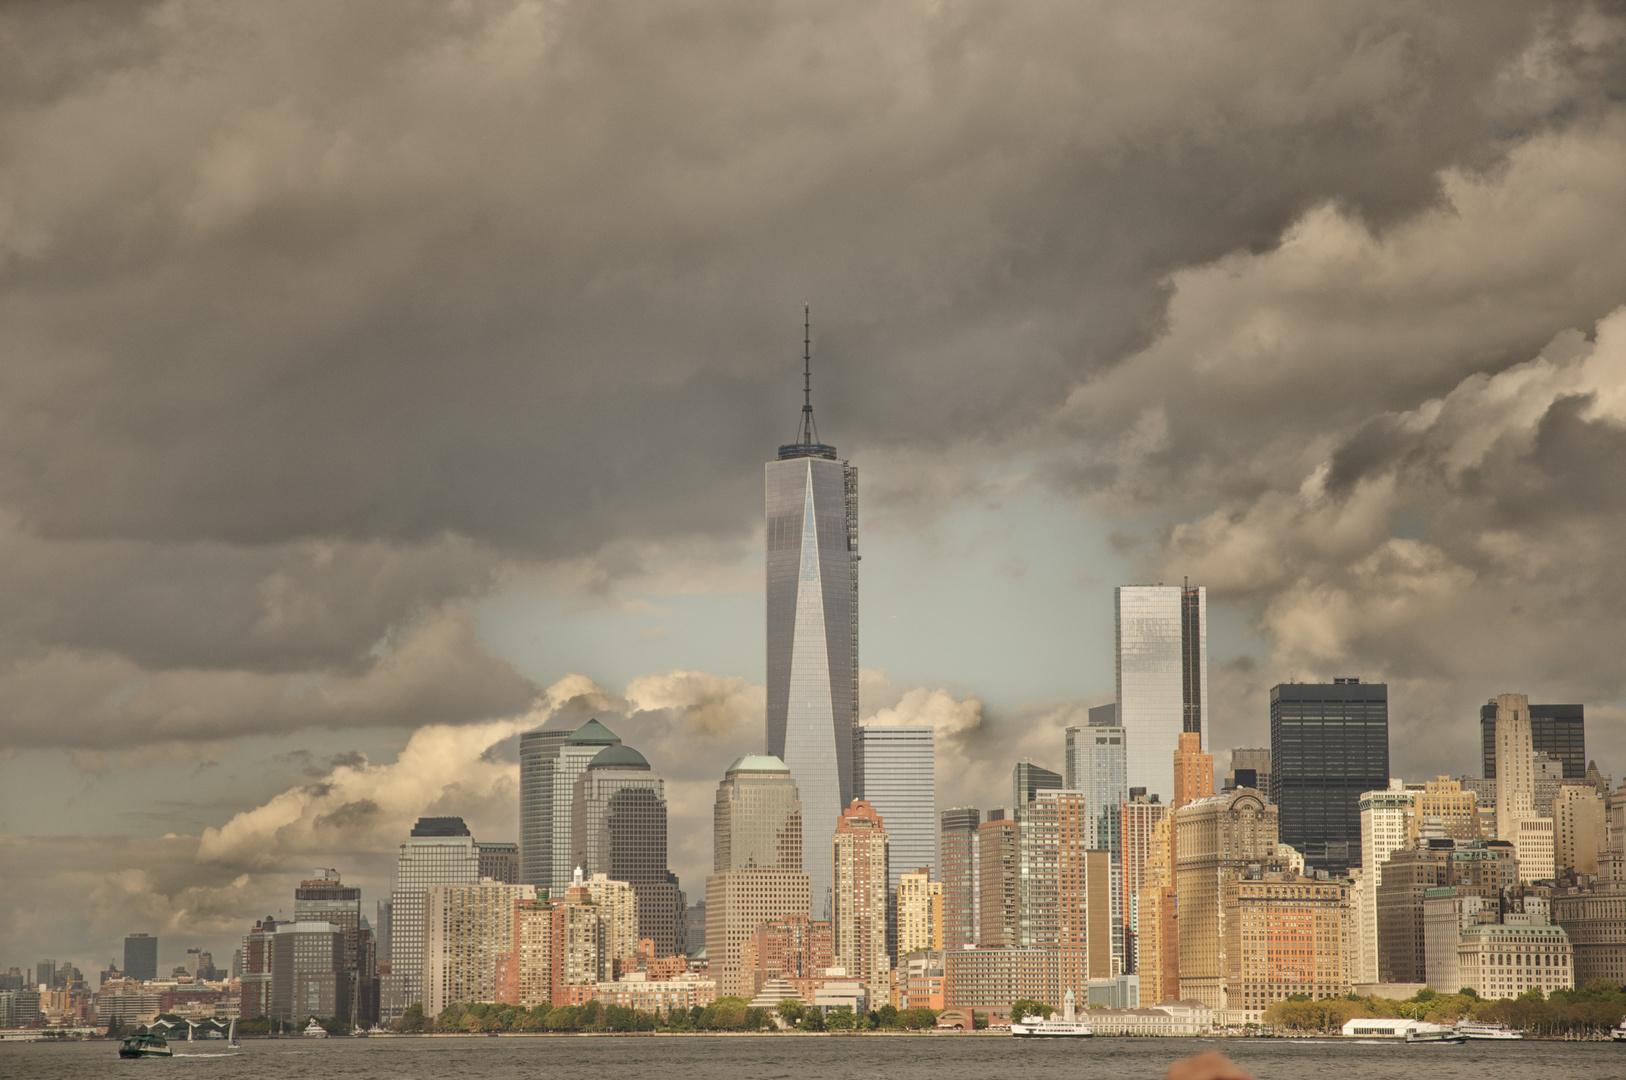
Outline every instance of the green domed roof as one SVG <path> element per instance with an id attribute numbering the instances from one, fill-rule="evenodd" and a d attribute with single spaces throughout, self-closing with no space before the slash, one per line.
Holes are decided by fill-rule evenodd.
<path id="1" fill-rule="evenodd" d="M 607 747 L 598 753 L 589 763 L 588 768 L 628 768 L 649 770 L 650 766 L 642 754 L 630 747 L 618 744 Z"/>
<path id="2" fill-rule="evenodd" d="M 725 775 L 743 771 L 790 773 L 789 767 L 777 757 L 769 755 L 745 755 L 735 760 L 726 771 Z"/>
<path id="3" fill-rule="evenodd" d="M 620 738 L 595 719 L 590 720 L 565 738 L 564 742 L 574 744 L 594 744 L 611 745 L 620 743 Z"/>

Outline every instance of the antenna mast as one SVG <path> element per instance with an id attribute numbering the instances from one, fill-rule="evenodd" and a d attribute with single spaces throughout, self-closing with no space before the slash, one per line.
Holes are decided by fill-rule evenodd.
<path id="1" fill-rule="evenodd" d="M 804 401 L 802 423 L 799 440 L 804 446 L 818 443 L 811 404 L 810 358 L 810 303 L 804 302 Z"/>

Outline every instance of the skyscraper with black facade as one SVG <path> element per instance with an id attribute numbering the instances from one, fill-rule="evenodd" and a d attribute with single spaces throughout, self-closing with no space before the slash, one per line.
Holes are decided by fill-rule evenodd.
<path id="1" fill-rule="evenodd" d="M 1329 684 L 1279 684 L 1270 691 L 1271 746 L 1270 799 L 1279 806 L 1279 839 L 1303 853 L 1307 867 L 1337 873 L 1361 864 L 1359 798 L 1362 792 L 1387 788 L 1389 774 L 1387 684 L 1362 684 L 1358 678 L 1340 678 Z"/>
<path id="2" fill-rule="evenodd" d="M 1584 730 L 1584 706 L 1580 704 L 1532 704 L 1528 706 L 1532 732 L 1533 751 L 1546 753 L 1562 763 L 1563 779 L 1584 779 L 1587 771 Z M 1495 736 L 1497 701 L 1493 698 L 1481 708 L 1483 779 L 1496 779 Z"/>

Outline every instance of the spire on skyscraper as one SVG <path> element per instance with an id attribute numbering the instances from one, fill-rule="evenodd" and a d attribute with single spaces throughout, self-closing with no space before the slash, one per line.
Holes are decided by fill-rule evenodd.
<path id="1" fill-rule="evenodd" d="M 797 440 L 799 445 L 813 445 L 818 443 L 817 433 L 811 401 L 810 358 L 810 303 L 804 302 L 804 402 Z"/>

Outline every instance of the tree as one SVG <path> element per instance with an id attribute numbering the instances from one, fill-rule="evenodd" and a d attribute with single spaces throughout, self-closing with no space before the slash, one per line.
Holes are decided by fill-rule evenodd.
<path id="1" fill-rule="evenodd" d="M 394 1025 L 397 1030 L 404 1032 L 422 1032 L 427 1026 L 427 1021 L 421 1003 L 414 1003 L 407 1007 L 398 1021 Z"/>
<path id="2" fill-rule="evenodd" d="M 802 1029 L 807 1031 L 822 1032 L 827 1029 L 824 1012 L 815 1006 L 807 1009 L 801 1023 Z"/>
<path id="3" fill-rule="evenodd" d="M 1010 1016 L 1012 1023 L 1020 1023 L 1026 1016 L 1038 1016 L 1044 1019 L 1048 1019 L 1054 1011 L 1054 1007 L 1032 999 L 1019 999 L 1010 1005 Z"/>
<path id="4" fill-rule="evenodd" d="M 828 1029 L 833 1031 L 842 1030 L 850 1031 L 856 1027 L 857 1018 L 851 1005 L 841 1005 L 828 1012 L 825 1017 L 825 1022 Z"/>
<path id="5" fill-rule="evenodd" d="M 779 1002 L 776 1010 L 779 1018 L 788 1025 L 794 1025 L 801 1021 L 806 1013 L 803 1003 L 799 999 L 792 997 L 786 997 Z"/>
<path id="6" fill-rule="evenodd" d="M 894 1029 L 899 1027 L 898 1020 L 899 1010 L 890 1004 L 885 1004 L 872 1013 L 872 1020 L 877 1028 L 886 1029 Z"/>
<path id="7" fill-rule="evenodd" d="M 546 1015 L 545 1020 L 546 1029 L 550 1031 L 574 1031 L 579 1029 L 579 1010 L 572 1006 L 553 1007 Z"/>

